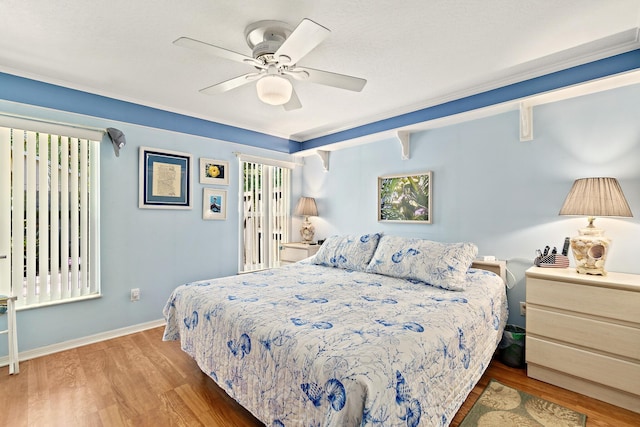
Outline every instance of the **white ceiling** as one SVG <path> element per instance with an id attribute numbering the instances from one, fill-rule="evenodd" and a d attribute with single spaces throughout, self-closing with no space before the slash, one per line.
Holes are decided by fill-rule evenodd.
<path id="1" fill-rule="evenodd" d="M 618 36 L 640 26 L 640 0 L 429 0 L 298 0 L 121 0 L 99 1 L 75 0 L 0 0 L 0 71 L 294 140 L 305 140 L 412 111 L 495 86 L 510 74 L 536 71 L 553 59 L 555 68 L 571 63 L 572 56 L 588 57 L 589 49 L 597 56 L 606 44 L 629 41 Z M 299 65 L 365 78 L 368 82 L 361 93 L 294 81 L 295 89 L 304 107 L 290 112 L 258 101 L 253 83 L 216 96 L 200 94 L 197 90 L 253 70 L 249 66 L 175 46 L 171 42 L 183 35 L 251 56 L 243 34 L 247 24 L 266 19 L 285 21 L 294 27 L 306 17 L 332 30 L 325 41 L 299 61 Z"/>

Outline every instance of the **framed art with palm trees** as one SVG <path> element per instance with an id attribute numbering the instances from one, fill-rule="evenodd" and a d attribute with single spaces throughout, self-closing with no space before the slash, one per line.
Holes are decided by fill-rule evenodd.
<path id="1" fill-rule="evenodd" d="M 389 175 L 378 177 L 378 221 L 391 222 L 402 222 L 425 223 L 430 224 L 432 221 L 431 195 L 432 179 L 432 172 L 428 171 L 409 175 Z"/>

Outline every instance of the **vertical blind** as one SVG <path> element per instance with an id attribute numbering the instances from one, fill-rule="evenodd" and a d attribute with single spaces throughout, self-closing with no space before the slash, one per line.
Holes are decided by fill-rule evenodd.
<path id="1" fill-rule="evenodd" d="M 35 306 L 56 303 L 99 294 L 99 189 L 98 142 L 90 140 L 18 129 L 0 128 L 0 158 L 10 158 L 10 173 L 4 172 L 0 184 L 0 203 L 10 206 L 10 232 L 8 241 L 11 257 L 10 274 L 11 294 L 18 296 L 18 306 Z M 0 229 L 0 245 L 7 245 L 7 232 Z M 0 227 L 8 227 L 5 220 Z"/>
<path id="2" fill-rule="evenodd" d="M 281 243 L 288 241 L 289 228 L 290 194 L 290 169 L 283 167 L 267 165 L 248 161 L 241 161 L 241 168 L 243 172 L 242 203 L 242 215 L 243 233 L 241 245 L 243 249 L 240 271 L 245 272 L 274 267 L 279 265 L 279 248 Z"/>

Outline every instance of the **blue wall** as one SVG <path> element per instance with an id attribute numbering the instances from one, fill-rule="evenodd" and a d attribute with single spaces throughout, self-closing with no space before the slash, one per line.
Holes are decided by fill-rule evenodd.
<path id="1" fill-rule="evenodd" d="M 127 142 L 119 157 L 115 156 L 112 145 L 105 136 L 100 150 L 101 206 L 101 272 L 102 298 L 92 300 L 19 311 L 17 315 L 19 346 L 20 352 L 138 324 L 162 319 L 162 309 L 172 290 L 178 285 L 191 281 L 237 274 L 239 225 L 238 212 L 238 163 L 235 152 L 286 160 L 292 159 L 288 154 L 192 135 L 1 101 L 0 111 L 100 128 L 115 127 L 124 132 Z M 140 146 L 168 149 L 191 154 L 193 163 L 192 178 L 193 206 L 191 210 L 138 209 L 138 167 Z M 206 186 L 199 183 L 198 166 L 200 157 L 227 160 L 230 166 L 230 186 Z M 205 187 L 225 189 L 228 193 L 227 220 L 202 220 L 202 194 Z M 292 173 L 294 197 L 299 194 L 301 172 L 299 168 Z M 130 301 L 130 288 L 141 288 L 141 300 L 135 303 Z M 0 339 L 0 355 L 7 355 L 6 340 Z M 6 316 L 1 316 L 0 323 L 4 327 Z"/>
<path id="2" fill-rule="evenodd" d="M 35 105 L 48 108 L 129 123 L 221 140 L 288 153 L 299 150 L 301 143 L 212 121 L 196 118 L 116 99 L 0 72 L 0 99 L 28 105 Z"/>
<path id="3" fill-rule="evenodd" d="M 394 138 L 331 153 L 330 172 L 324 172 L 318 156 L 306 157 L 305 166 L 294 171 L 294 202 L 300 194 L 316 197 L 321 217 L 313 218 L 319 238 L 332 234 L 381 230 L 389 234 L 417 236 L 444 241 L 472 241 L 478 244 L 481 256 L 490 254 L 509 261 L 509 267 L 516 277 L 516 285 L 509 293 L 512 309 L 524 298 L 524 270 L 531 265 L 535 249 L 547 245 L 561 245 L 565 236 L 575 235 L 586 219 L 556 215 L 574 179 L 587 176 L 614 176 L 619 179 L 636 218 L 628 219 L 601 218 L 596 221 L 614 241 L 607 267 L 612 271 L 640 273 L 636 252 L 640 238 L 640 108 L 640 84 L 534 108 L 534 141 L 519 142 L 517 111 L 411 135 L 411 158 L 403 162 L 399 143 Z M 226 142 L 210 137 L 131 124 L 119 121 L 0 101 L 1 111 L 102 128 L 113 126 L 124 131 L 128 144 L 117 159 L 110 144 L 105 141 L 101 148 L 102 299 L 18 312 L 19 348 L 23 351 L 159 319 L 164 304 L 174 286 L 193 280 L 235 274 L 237 265 L 238 241 L 237 196 L 237 164 L 233 151 L 286 159 L 282 152 L 289 141 L 282 141 L 275 152 L 263 150 L 268 138 L 253 146 Z M 192 211 L 138 210 L 138 149 L 141 145 L 191 153 L 194 161 Z M 377 223 L 377 177 L 381 175 L 433 170 L 433 225 Z M 230 161 L 232 183 L 228 186 L 229 208 L 226 221 L 201 220 L 202 187 L 195 171 L 200 156 Z M 129 289 L 141 288 L 141 302 L 129 302 Z M 525 324 L 517 312 L 511 314 L 510 323 Z M 5 340 L 0 340 L 0 355 L 6 354 Z"/>
<path id="4" fill-rule="evenodd" d="M 324 172 L 318 155 L 306 158 L 303 177 L 303 194 L 316 197 L 320 218 L 314 218 L 318 239 L 336 233 L 382 231 L 389 234 L 421 237 L 442 241 L 471 241 L 479 245 L 479 255 L 493 255 L 509 261 L 508 266 L 516 277 L 516 285 L 509 293 L 511 311 L 510 322 L 524 326 L 525 319 L 519 315 L 518 302 L 525 299 L 524 272 L 532 263 L 536 249 L 548 245 L 561 247 L 565 237 L 577 235 L 577 229 L 586 226 L 586 218 L 558 216 L 558 212 L 574 180 L 581 177 L 610 176 L 618 178 L 635 217 L 621 219 L 599 218 L 596 222 L 613 241 L 607 265 L 607 270 L 640 273 L 637 251 L 640 236 L 640 85 L 628 87 L 534 107 L 534 141 L 519 142 L 519 113 L 515 111 L 411 135 L 411 158 L 402 161 L 399 141 L 392 139 L 332 152 L 329 172 Z M 433 223 L 429 225 L 386 223 L 377 223 L 377 177 L 381 175 L 418 172 L 433 170 Z"/>

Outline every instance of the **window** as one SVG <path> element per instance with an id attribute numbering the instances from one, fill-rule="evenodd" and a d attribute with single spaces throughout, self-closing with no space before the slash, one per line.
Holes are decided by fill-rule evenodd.
<path id="1" fill-rule="evenodd" d="M 99 295 L 99 146 L 97 141 L 24 130 L 0 127 L 0 203 L 2 207 L 0 227 L 0 255 L 10 254 L 10 262 L 0 263 L 0 292 L 18 295 L 17 307 L 32 307 L 70 301 Z"/>
<path id="2" fill-rule="evenodd" d="M 290 221 L 290 167 L 283 161 L 281 165 L 275 164 L 268 164 L 260 159 L 251 158 L 252 162 L 246 157 L 241 157 L 240 166 L 242 173 L 243 184 L 241 188 L 242 212 L 241 222 L 242 226 L 240 272 L 246 272 L 275 267 L 279 265 L 279 247 L 282 242 L 287 242 L 289 237 Z"/>

